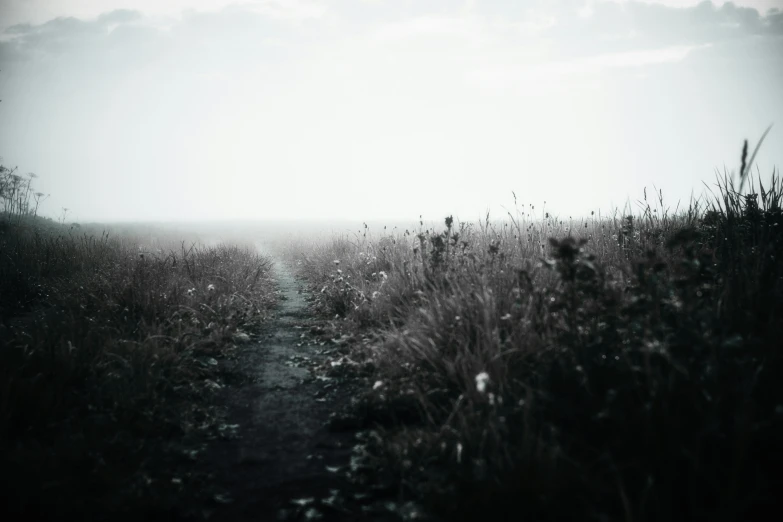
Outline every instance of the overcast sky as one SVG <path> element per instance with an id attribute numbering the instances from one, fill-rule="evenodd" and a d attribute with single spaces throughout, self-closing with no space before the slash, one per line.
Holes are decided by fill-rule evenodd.
<path id="1" fill-rule="evenodd" d="M 215 0 L 0 0 L 0 154 L 3 164 L 38 174 L 38 189 L 52 194 L 45 211 L 54 216 L 64 206 L 79 220 L 189 220 L 267 218 L 436 219 L 451 213 L 470 220 L 491 207 L 498 215 L 513 204 L 512 189 L 523 204 L 544 205 L 561 215 L 586 213 L 640 199 L 644 187 L 658 186 L 671 205 L 703 191 L 702 181 L 713 182 L 715 169 L 737 168 L 743 138 L 755 143 L 769 124 L 775 124 L 757 159 L 765 177 L 783 162 L 783 0 L 751 0 L 722 4 L 676 0 L 654 2 L 559 0 L 253 0 L 242 2 Z"/>

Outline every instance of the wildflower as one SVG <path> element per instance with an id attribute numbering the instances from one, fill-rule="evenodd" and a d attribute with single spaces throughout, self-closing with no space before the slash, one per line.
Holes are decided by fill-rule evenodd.
<path id="1" fill-rule="evenodd" d="M 335 260 L 332 262 L 336 265 L 339 265 L 340 263 L 340 261 L 339 260 Z"/>
<path id="2" fill-rule="evenodd" d="M 381 381 L 376 381 L 373 386 L 373 390 L 377 390 L 379 388 L 383 386 L 383 382 Z"/>
<path id="3" fill-rule="evenodd" d="M 388 277 L 385 271 L 381 271 L 378 273 L 384 280 L 388 278 Z"/>
<path id="4" fill-rule="evenodd" d="M 195 288 L 192 288 L 187 290 L 187 295 L 192 296 L 195 294 L 196 290 Z"/>
<path id="5" fill-rule="evenodd" d="M 476 388 L 479 393 L 485 393 L 487 386 L 490 381 L 489 375 L 485 372 L 482 372 L 475 376 Z"/>
<path id="6" fill-rule="evenodd" d="M 499 320 L 506 321 L 510 319 L 511 319 L 511 315 L 512 314 L 508 313 L 504 315 Z"/>
<path id="7" fill-rule="evenodd" d="M 216 288 L 214 284 L 209 284 L 207 288 L 208 291 L 215 291 Z"/>
<path id="8" fill-rule="evenodd" d="M 376 299 L 380 296 L 380 292 L 376 291 L 375 290 L 372 294 L 372 299 Z"/>

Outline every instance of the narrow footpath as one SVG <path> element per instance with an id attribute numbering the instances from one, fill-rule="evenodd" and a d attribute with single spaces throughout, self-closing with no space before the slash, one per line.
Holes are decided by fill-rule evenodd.
<path id="1" fill-rule="evenodd" d="M 326 361 L 329 346 L 307 341 L 308 332 L 319 328 L 317 320 L 309 316 L 305 299 L 293 273 L 277 258 L 273 267 L 279 286 L 279 302 L 275 316 L 269 321 L 260 338 L 242 346 L 238 358 L 227 364 L 231 373 L 240 377 L 222 388 L 220 400 L 229 412 L 226 424 L 232 432 L 226 439 L 211 442 L 204 458 L 209 482 L 221 490 L 208 500 L 201 514 L 211 521 L 322 520 L 368 520 L 369 513 L 362 511 L 356 500 L 363 495 L 351 496 L 352 487 L 339 471 L 347 468 L 356 439 L 352 431 L 335 432 L 326 427 L 331 412 L 341 410 L 355 391 L 350 385 L 331 383 L 313 373 L 311 368 Z M 371 520 L 382 520 L 375 515 Z"/>

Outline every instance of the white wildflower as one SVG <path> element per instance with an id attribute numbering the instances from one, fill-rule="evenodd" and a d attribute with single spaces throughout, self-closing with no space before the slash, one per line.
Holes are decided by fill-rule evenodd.
<path id="1" fill-rule="evenodd" d="M 209 284 L 207 288 L 208 291 L 215 291 L 216 288 L 214 284 Z"/>
<path id="2" fill-rule="evenodd" d="M 490 381 L 489 375 L 485 372 L 482 372 L 475 376 L 476 388 L 479 393 L 485 393 L 487 386 Z"/>
<path id="3" fill-rule="evenodd" d="M 377 390 L 379 388 L 383 386 L 383 382 L 379 380 L 380 381 L 376 381 L 373 386 L 373 390 Z"/>

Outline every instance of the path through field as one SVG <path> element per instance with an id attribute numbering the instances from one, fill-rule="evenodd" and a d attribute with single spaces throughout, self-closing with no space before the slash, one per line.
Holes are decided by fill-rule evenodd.
<path id="1" fill-rule="evenodd" d="M 356 437 L 351 432 L 333 433 L 325 426 L 330 414 L 350 400 L 350 386 L 329 385 L 325 394 L 325 379 L 316 377 L 309 368 L 326 360 L 325 349 L 318 343 L 306 343 L 307 334 L 318 322 L 308 315 L 306 303 L 292 272 L 277 258 L 273 269 L 279 284 L 280 300 L 276 315 L 265 330 L 261 339 L 244 345 L 232 371 L 244 377 L 237 382 L 229 383 L 222 391 L 222 398 L 230 412 L 227 425 L 235 429 L 233 437 L 213 443 L 205 458 L 213 482 L 222 489 L 205 509 L 210 520 L 242 521 L 277 520 L 306 520 L 313 516 L 322 516 L 321 520 L 367 520 L 367 513 L 361 514 L 348 507 L 350 502 L 340 502 L 344 507 L 337 509 L 318 500 L 334 496 L 335 489 L 344 498 L 352 488 L 334 469 L 346 469 Z M 305 499 L 297 504 L 294 499 Z"/>

